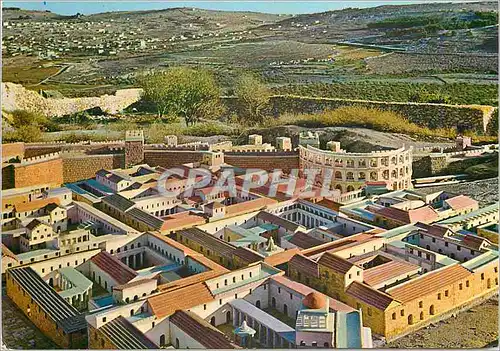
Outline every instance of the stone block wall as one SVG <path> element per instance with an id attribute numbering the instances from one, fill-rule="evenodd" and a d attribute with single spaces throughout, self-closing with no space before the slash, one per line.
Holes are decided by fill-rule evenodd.
<path id="1" fill-rule="evenodd" d="M 423 103 L 387 102 L 372 101 L 308 97 L 288 95 L 286 96 L 273 96 L 267 113 L 277 117 L 285 113 L 299 114 L 300 113 L 318 113 L 327 110 L 331 110 L 346 106 L 354 106 L 368 108 L 374 108 L 398 113 L 407 118 L 409 121 L 421 126 L 432 128 L 455 128 L 458 126 L 467 130 L 484 131 L 486 130 L 496 108 L 488 106 L 473 105 L 469 106 Z M 228 108 L 228 113 L 238 113 L 240 107 L 236 98 L 232 97 L 228 97 L 223 100 Z"/>
<path id="2" fill-rule="evenodd" d="M 247 152 L 249 153 L 243 152 L 240 153 L 225 153 L 224 156 L 225 163 L 241 168 L 251 168 L 262 169 L 267 171 L 271 171 L 275 169 L 280 169 L 287 173 L 292 169 L 299 169 L 299 156 L 298 152 Z"/>
<path id="3" fill-rule="evenodd" d="M 60 186 L 63 182 L 63 163 L 61 158 L 51 158 L 53 159 L 41 160 L 36 162 L 23 164 L 15 164 L 13 169 L 14 185 L 16 188 L 32 186 L 40 184 L 51 184 L 54 186 Z"/>
<path id="4" fill-rule="evenodd" d="M 144 155 L 144 162 L 153 167 L 155 166 L 159 166 L 167 168 L 178 166 L 186 163 L 201 162 L 203 161 L 203 153 L 199 151 L 167 150 L 145 150 Z"/>
<path id="5" fill-rule="evenodd" d="M 97 107 L 101 108 L 102 111 L 113 114 L 117 113 L 141 99 L 142 89 L 127 89 L 119 90 L 113 95 L 105 95 L 97 97 L 65 98 L 45 98 L 38 94 L 37 92 L 25 89 L 22 85 L 11 83 L 2 83 L 2 109 L 9 112 L 19 109 L 41 113 L 49 117 L 58 117 L 75 113 Z"/>
<path id="6" fill-rule="evenodd" d="M 63 178 L 65 183 L 70 182 L 75 182 L 81 180 L 95 177 L 95 173 L 101 169 L 107 169 L 124 168 L 124 158 L 122 154 L 94 155 L 84 155 L 63 155 Z"/>
<path id="7" fill-rule="evenodd" d="M 6 160 L 7 161 L 12 158 L 17 158 L 15 157 L 23 158 L 25 152 L 24 143 L 20 142 L 15 143 L 3 144 L 2 145 L 2 161 Z"/>

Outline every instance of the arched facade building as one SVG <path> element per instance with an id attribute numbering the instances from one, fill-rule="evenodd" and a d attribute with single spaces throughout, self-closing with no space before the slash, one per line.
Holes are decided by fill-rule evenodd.
<path id="1" fill-rule="evenodd" d="M 376 151 L 368 153 L 348 153 L 343 150 L 336 152 L 324 150 L 308 145 L 307 147 L 299 146 L 299 162 L 301 171 L 308 169 L 319 169 L 321 180 L 325 176 L 327 168 L 332 171 L 331 189 L 338 189 L 343 193 L 358 190 L 367 182 L 385 181 L 392 190 L 406 189 L 412 187 L 411 179 L 412 173 L 412 147 L 408 148 L 404 147 L 392 150 Z"/>

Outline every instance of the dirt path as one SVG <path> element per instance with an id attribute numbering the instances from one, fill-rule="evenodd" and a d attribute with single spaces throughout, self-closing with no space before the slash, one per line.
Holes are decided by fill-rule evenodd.
<path id="1" fill-rule="evenodd" d="M 498 295 L 483 303 L 459 314 L 455 317 L 450 318 L 389 343 L 384 346 L 386 348 L 444 348 L 450 349 L 469 348 L 483 348 L 494 344 L 498 339 Z"/>

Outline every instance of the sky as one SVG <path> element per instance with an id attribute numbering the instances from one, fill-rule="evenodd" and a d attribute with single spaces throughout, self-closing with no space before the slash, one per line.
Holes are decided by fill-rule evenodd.
<path id="1" fill-rule="evenodd" d="M 163 9 L 173 7 L 193 7 L 216 10 L 249 11 L 290 14 L 310 13 L 341 9 L 349 7 L 372 7 L 389 4 L 399 5 L 432 2 L 451 2 L 455 0 L 433 1 L 423 0 L 405 1 L 393 0 L 351 1 L 332 0 L 328 1 L 311 1 L 307 0 L 299 1 L 291 1 L 281 0 L 273 1 L 269 0 L 265 1 L 173 1 L 163 0 L 148 1 L 140 0 L 132 1 L 126 0 L 116 1 L 92 1 L 88 0 L 78 1 L 52 1 L 48 0 L 44 1 L 20 1 L 2 0 L 2 7 L 18 7 L 24 9 L 48 11 L 64 15 L 72 15 L 77 13 L 88 14 L 115 11 L 133 11 Z"/>

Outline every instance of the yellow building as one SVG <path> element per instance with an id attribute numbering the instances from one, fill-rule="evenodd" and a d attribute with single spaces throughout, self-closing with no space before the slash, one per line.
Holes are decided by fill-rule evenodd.
<path id="1" fill-rule="evenodd" d="M 62 348 L 86 348 L 87 344 L 87 325 L 84 315 L 77 311 L 72 305 L 68 303 L 53 289 L 30 267 L 22 267 L 8 270 L 6 274 L 6 285 L 7 295 L 18 307 L 35 325 L 40 331 Z"/>
<path id="2" fill-rule="evenodd" d="M 498 252 L 488 251 L 481 255 L 464 263 L 447 266 L 413 278 L 403 278 L 401 283 L 394 284 L 390 287 L 377 289 L 368 284 L 375 279 L 373 273 L 368 276 L 368 270 L 329 252 L 325 252 L 316 260 L 300 255 L 294 256 L 289 265 L 289 274 L 291 278 L 314 288 L 355 308 L 363 310 L 363 322 L 375 333 L 383 336 L 389 340 L 439 320 L 448 314 L 455 312 L 481 298 L 490 296 L 498 290 Z M 389 268 L 376 274 L 389 276 L 394 275 L 398 268 Z"/>

